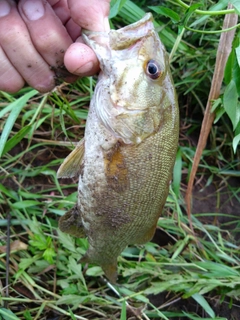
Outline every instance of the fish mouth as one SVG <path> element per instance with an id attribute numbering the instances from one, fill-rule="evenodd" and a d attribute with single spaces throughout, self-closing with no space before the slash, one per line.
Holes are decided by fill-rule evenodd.
<path id="1" fill-rule="evenodd" d="M 96 52 L 96 45 L 105 46 L 103 47 L 108 47 L 113 50 L 122 50 L 127 49 L 135 44 L 154 30 L 153 22 L 153 18 L 151 13 L 147 13 L 142 19 L 130 25 L 128 25 L 120 29 L 116 30 L 111 30 L 108 32 L 103 32 L 91 31 L 83 29 L 82 32 L 82 37 L 85 43 L 89 46 Z"/>
<path id="2" fill-rule="evenodd" d="M 111 30 L 109 33 L 109 42 L 111 49 L 116 50 L 122 50 L 127 49 L 133 46 L 138 42 L 140 41 L 148 35 L 154 30 L 153 22 L 153 18 L 151 13 L 147 13 L 142 19 L 130 25 L 129 25 L 117 30 Z"/>

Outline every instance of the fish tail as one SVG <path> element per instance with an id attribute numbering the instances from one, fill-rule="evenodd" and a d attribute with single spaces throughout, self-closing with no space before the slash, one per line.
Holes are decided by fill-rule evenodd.
<path id="1" fill-rule="evenodd" d="M 107 263 L 103 265 L 101 263 L 97 262 L 101 267 L 105 274 L 105 275 L 109 281 L 113 284 L 115 284 L 117 280 L 117 260 L 114 261 L 109 263 Z M 88 252 L 77 262 L 82 263 L 92 263 L 93 261 L 90 257 L 88 253 Z"/>
<path id="2" fill-rule="evenodd" d="M 114 284 L 117 282 L 117 261 L 116 261 L 112 263 L 107 265 L 101 266 L 106 276 L 111 283 Z"/>

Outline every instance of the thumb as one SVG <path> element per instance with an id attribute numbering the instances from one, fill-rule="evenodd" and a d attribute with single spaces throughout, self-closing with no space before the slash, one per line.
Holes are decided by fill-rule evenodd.
<path id="1" fill-rule="evenodd" d="M 77 0 L 79 1 L 73 0 L 68 0 L 68 4 L 71 16 L 75 23 L 76 23 L 81 27 L 88 30 L 95 31 L 109 31 L 110 29 L 108 18 L 110 7 L 110 0 Z"/>

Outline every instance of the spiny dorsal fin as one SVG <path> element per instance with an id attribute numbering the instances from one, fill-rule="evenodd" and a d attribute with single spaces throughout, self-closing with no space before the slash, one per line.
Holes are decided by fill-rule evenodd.
<path id="1" fill-rule="evenodd" d="M 57 173 L 57 177 L 60 178 L 71 178 L 76 176 L 80 174 L 81 164 L 83 159 L 84 153 L 84 149 L 85 139 L 83 138 L 76 147 L 67 157 L 59 168 Z"/>

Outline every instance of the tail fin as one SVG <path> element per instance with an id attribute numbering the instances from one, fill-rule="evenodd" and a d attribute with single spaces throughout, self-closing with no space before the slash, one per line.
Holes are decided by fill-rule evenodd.
<path id="1" fill-rule="evenodd" d="M 103 264 L 99 262 L 98 263 L 104 271 L 105 275 L 109 281 L 113 284 L 115 284 L 117 280 L 117 260 L 111 263 L 107 264 Z M 92 259 L 89 257 L 88 252 L 78 261 L 81 263 L 92 263 Z"/>

